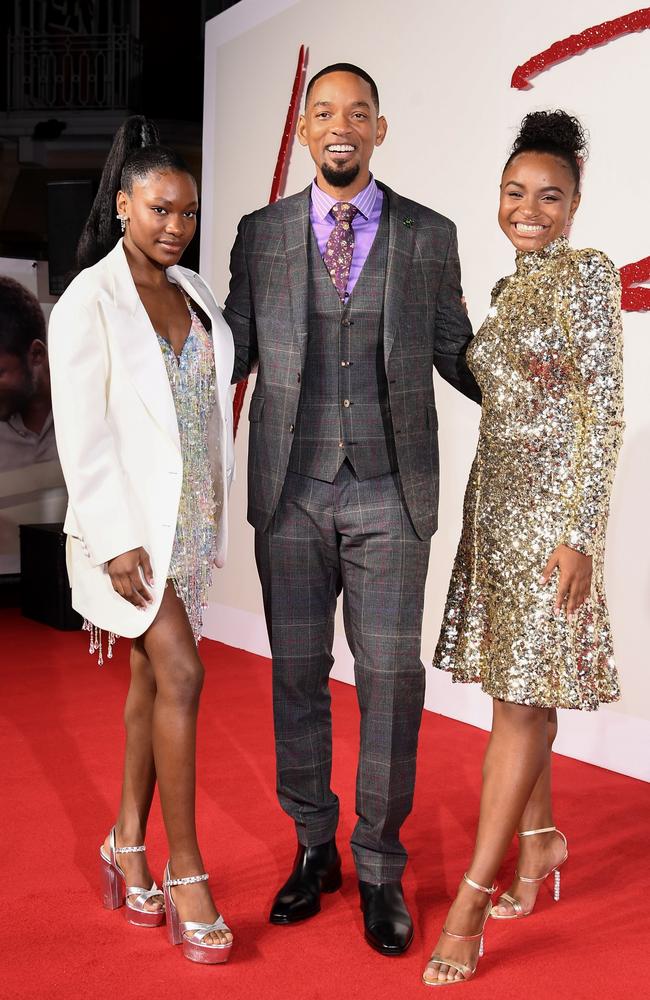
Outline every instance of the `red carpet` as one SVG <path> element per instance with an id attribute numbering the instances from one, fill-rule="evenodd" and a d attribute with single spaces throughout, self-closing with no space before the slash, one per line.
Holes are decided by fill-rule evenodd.
<path id="1" fill-rule="evenodd" d="M 404 883 L 416 920 L 415 942 L 406 957 L 390 960 L 377 955 L 364 943 L 352 861 L 346 843 L 354 823 L 353 798 L 358 722 L 354 688 L 334 682 L 335 754 L 334 785 L 342 799 L 340 843 L 344 853 L 344 890 L 324 899 L 323 913 L 305 924 L 287 928 L 269 926 L 264 918 L 273 894 L 291 866 L 294 848 L 292 827 L 275 800 L 268 661 L 206 640 L 200 647 L 208 670 L 200 723 L 198 808 L 201 842 L 217 900 L 237 936 L 231 959 L 224 967 L 196 967 L 168 944 L 165 929 L 136 929 L 126 924 L 122 911 L 103 911 L 98 894 L 97 848 L 113 821 L 120 781 L 122 737 L 121 710 L 128 682 L 126 641 L 118 642 L 116 658 L 100 670 L 86 654 L 85 635 L 60 633 L 21 619 L 16 612 L 2 612 L 2 759 L 3 767 L 2 906 L 3 958 L 0 997 L 157 1000 L 211 997 L 292 1000 L 425 998 L 431 993 L 418 981 L 470 851 L 477 810 L 484 733 L 426 712 L 422 728 L 416 805 L 403 834 L 412 855 Z M 513 997 L 528 1000 L 649 997 L 650 937 L 648 854 L 650 810 L 647 784 L 560 757 L 556 761 L 557 821 L 568 836 L 571 855 L 562 876 L 563 899 L 557 905 L 543 888 L 534 916 L 518 923 L 487 923 L 486 952 L 476 979 L 462 987 L 463 998 Z M 160 881 L 166 854 L 159 809 L 155 802 L 148 839 L 149 857 Z M 513 871 L 510 857 L 501 882 Z"/>

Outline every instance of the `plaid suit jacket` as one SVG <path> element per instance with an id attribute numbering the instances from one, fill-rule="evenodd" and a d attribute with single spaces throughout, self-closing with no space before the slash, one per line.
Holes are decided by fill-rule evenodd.
<path id="1" fill-rule="evenodd" d="M 400 477 L 406 505 L 417 534 L 424 540 L 436 531 L 439 482 L 437 420 L 432 375 L 434 365 L 441 376 L 473 400 L 480 401 L 480 392 L 464 358 L 472 330 L 461 300 L 460 270 L 455 227 L 451 221 L 426 207 L 402 197 L 381 184 L 389 208 L 389 244 L 384 296 L 384 358 Z M 265 532 L 275 511 L 285 479 L 292 444 L 307 348 L 308 328 L 308 239 L 310 220 L 310 187 L 242 218 L 231 254 L 231 283 L 223 313 L 234 335 L 235 359 L 233 381 L 241 380 L 257 367 L 257 381 L 249 409 L 248 519 L 255 528 Z"/>

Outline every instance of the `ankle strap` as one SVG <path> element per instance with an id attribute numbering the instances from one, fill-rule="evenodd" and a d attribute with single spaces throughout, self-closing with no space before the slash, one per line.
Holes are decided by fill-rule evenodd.
<path id="1" fill-rule="evenodd" d="M 474 889 L 490 896 L 495 893 L 497 888 L 496 884 L 489 888 L 483 886 L 477 883 L 470 878 L 467 872 L 463 874 L 463 880 L 471 887 Z"/>
<path id="2" fill-rule="evenodd" d="M 113 827 L 110 832 L 109 837 L 109 846 L 115 855 L 120 854 L 137 853 L 146 852 L 146 845 L 119 847 L 116 846 L 116 834 L 115 827 Z"/>
<path id="3" fill-rule="evenodd" d="M 550 826 L 552 827 L 543 828 L 532 830 L 519 832 L 518 835 L 521 839 L 521 837 L 529 836 L 551 832 L 556 832 L 556 826 Z"/>
<path id="4" fill-rule="evenodd" d="M 182 878 L 178 878 L 174 879 L 170 878 L 165 878 L 163 885 L 165 887 L 170 887 L 174 886 L 192 884 L 206 881 L 210 878 L 208 873 L 203 873 L 199 875 Z"/>
<path id="5" fill-rule="evenodd" d="M 442 933 L 455 940 L 464 941 L 466 942 L 480 939 L 483 935 L 483 930 L 473 935 L 462 935 L 451 932 L 449 932 L 445 925 L 442 927 Z M 451 964 L 445 959 L 440 959 L 440 963 Z"/>

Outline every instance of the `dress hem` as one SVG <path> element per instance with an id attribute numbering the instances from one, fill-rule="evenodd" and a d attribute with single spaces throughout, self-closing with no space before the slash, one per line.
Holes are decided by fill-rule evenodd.
<path id="1" fill-rule="evenodd" d="M 463 678 L 456 676 L 452 669 L 448 669 L 433 663 L 434 669 L 450 675 L 454 684 L 475 684 L 480 685 L 482 691 L 490 697 L 507 703 L 524 705 L 528 707 L 582 711 L 597 711 L 600 706 L 614 703 L 620 700 L 621 696 L 620 691 L 615 697 L 599 697 L 594 704 L 579 704 L 563 702 L 556 702 L 552 704 L 545 704 L 531 700 L 516 700 L 511 697 L 506 697 L 504 692 L 499 693 L 488 686 L 480 676 L 475 678 Z"/>

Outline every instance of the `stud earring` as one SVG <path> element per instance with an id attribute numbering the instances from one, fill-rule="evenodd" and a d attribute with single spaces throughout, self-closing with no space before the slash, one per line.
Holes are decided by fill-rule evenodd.
<path id="1" fill-rule="evenodd" d="M 121 231 L 123 234 L 126 229 L 126 224 L 128 219 L 125 215 L 119 214 L 115 217 L 120 221 Z"/>

